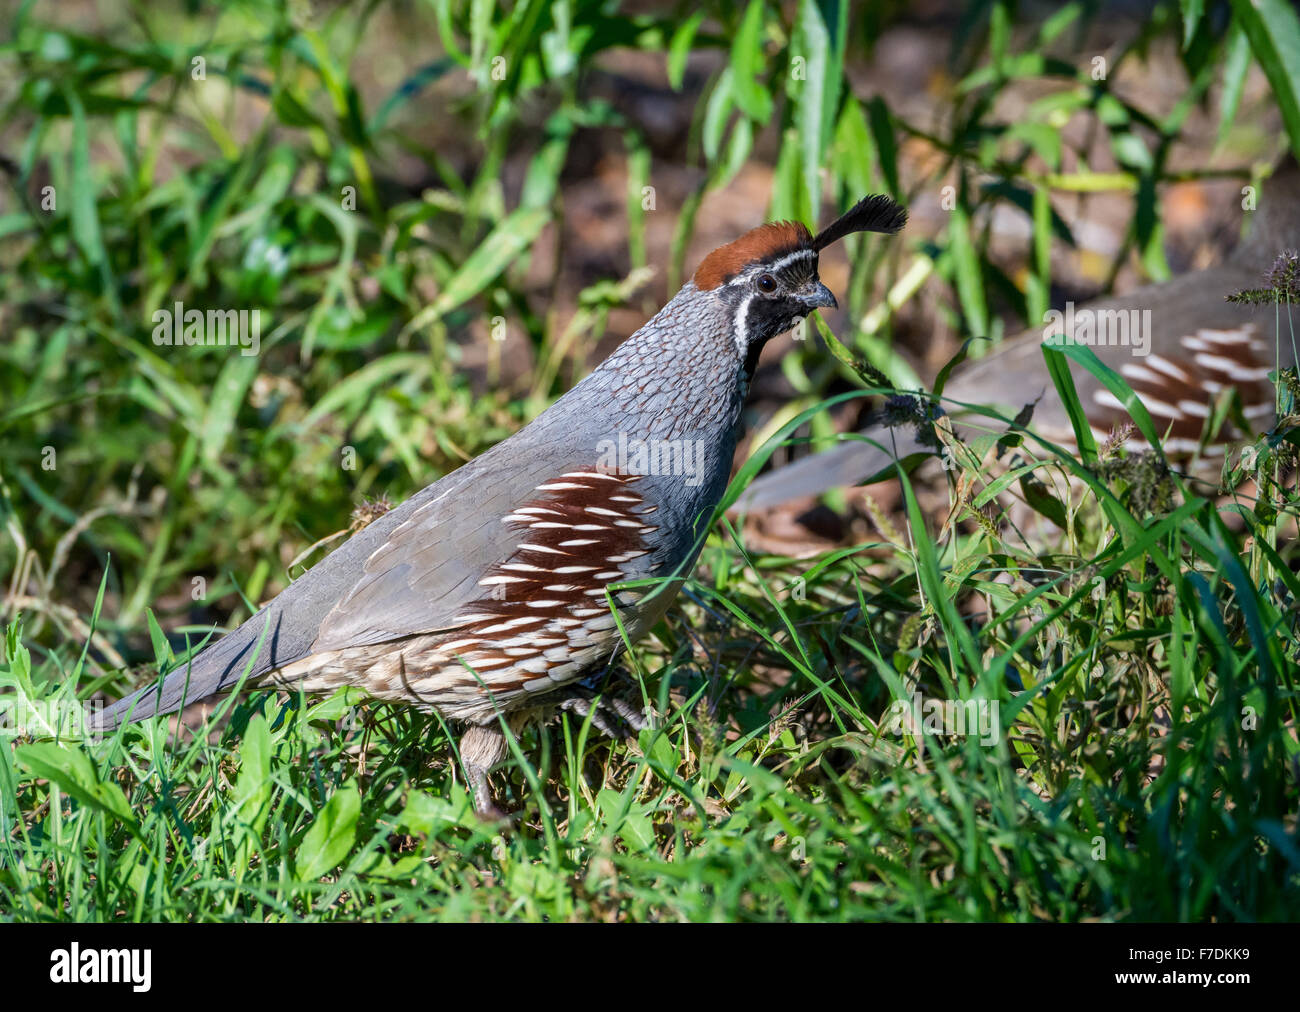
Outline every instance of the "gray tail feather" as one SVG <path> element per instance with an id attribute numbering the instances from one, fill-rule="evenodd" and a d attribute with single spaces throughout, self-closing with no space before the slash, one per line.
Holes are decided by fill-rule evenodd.
<path id="1" fill-rule="evenodd" d="M 237 629 L 213 643 L 165 677 L 161 686 L 155 681 L 94 715 L 96 729 L 102 732 L 112 731 L 122 724 L 176 711 L 191 703 L 235 687 L 247 670 L 249 682 L 287 661 L 282 650 L 277 650 L 279 609 L 267 607 L 260 611 Z"/>
<path id="2" fill-rule="evenodd" d="M 874 477 L 889 478 L 896 462 L 903 462 L 917 454 L 932 454 L 934 450 L 921 441 L 910 427 L 890 427 L 881 425 L 869 429 L 840 443 L 831 449 L 802 459 L 761 476 L 754 481 L 738 499 L 734 509 L 740 511 L 772 508 L 793 500 L 822 494 L 834 488 L 862 484 Z"/>

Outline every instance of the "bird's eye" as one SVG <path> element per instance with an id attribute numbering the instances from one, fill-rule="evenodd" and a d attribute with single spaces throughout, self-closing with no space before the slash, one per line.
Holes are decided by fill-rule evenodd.
<path id="1" fill-rule="evenodd" d="M 777 283 L 773 276 L 769 274 L 760 275 L 755 283 L 761 292 L 768 293 L 775 291 L 777 287 Z"/>

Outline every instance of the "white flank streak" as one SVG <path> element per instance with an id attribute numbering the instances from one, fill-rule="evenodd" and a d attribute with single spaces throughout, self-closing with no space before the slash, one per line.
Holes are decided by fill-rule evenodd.
<path id="1" fill-rule="evenodd" d="M 566 553 L 560 551 L 556 548 L 552 548 L 548 546 L 525 544 L 518 545 L 518 550 L 525 551 L 540 552 L 550 554 L 565 555 Z"/>
<path id="2" fill-rule="evenodd" d="M 1202 329 L 1198 331 L 1198 337 L 1205 340 L 1225 345 L 1247 343 L 1251 343 L 1251 327 L 1231 330 L 1220 330 Z"/>
<path id="3" fill-rule="evenodd" d="M 1181 367 L 1158 355 L 1152 354 L 1146 359 L 1145 364 L 1149 368 L 1160 372 L 1170 377 L 1187 383 L 1191 383 L 1191 376 Z"/>
<path id="4" fill-rule="evenodd" d="M 476 659 L 468 662 L 472 669 L 480 671 L 489 668 L 497 667 L 510 663 L 509 659 L 503 657 L 493 658 Z"/>
<path id="5" fill-rule="evenodd" d="M 569 472 L 562 475 L 562 477 L 569 478 L 592 478 L 618 482 L 620 480 L 617 476 L 596 472 Z"/>
<path id="6" fill-rule="evenodd" d="M 1153 370 L 1141 365 L 1130 363 L 1126 363 L 1121 366 L 1120 373 L 1127 378 L 1132 379 L 1149 382 L 1160 382 L 1162 377 Z"/>
<path id="7" fill-rule="evenodd" d="M 533 634 L 527 634 L 516 636 L 493 645 L 501 649 L 529 647 L 531 649 L 535 644 L 535 640 Z"/>
<path id="8" fill-rule="evenodd" d="M 1092 402 L 1105 407 L 1114 407 L 1121 411 L 1125 410 L 1125 406 L 1119 403 L 1119 398 L 1108 390 L 1093 390 L 1092 395 Z"/>
<path id="9" fill-rule="evenodd" d="M 1175 437 L 1164 441 L 1164 447 L 1169 453 L 1184 454 L 1195 453 L 1200 448 L 1199 440 L 1182 437 Z M 1215 447 L 1211 444 L 1205 448 L 1205 456 L 1214 455 Z"/>
<path id="10" fill-rule="evenodd" d="M 580 490 L 590 490 L 590 486 L 572 482 L 553 482 L 537 486 L 534 490 L 541 491 Z"/>
<path id="11" fill-rule="evenodd" d="M 479 630 L 480 634 L 484 636 L 508 631 L 521 625 L 534 623 L 543 621 L 543 617 L 539 616 L 535 617 L 529 617 L 517 618 L 511 619 L 503 623 L 499 623 Z"/>
<path id="12" fill-rule="evenodd" d="M 1187 415 L 1192 417 L 1207 418 L 1210 412 L 1208 406 L 1198 402 L 1187 400 L 1180 400 L 1177 406 L 1178 410 Z"/>
<path id="13" fill-rule="evenodd" d="M 1258 367 L 1254 368 L 1244 367 L 1230 359 L 1204 352 L 1200 352 L 1195 355 L 1194 359 L 1198 365 L 1228 375 L 1234 382 L 1251 382 L 1266 379 L 1270 369 Z"/>
<path id="14" fill-rule="evenodd" d="M 521 572 L 548 572 L 548 570 L 530 564 L 522 563 L 508 563 L 501 566 L 502 569 Z"/>
<path id="15" fill-rule="evenodd" d="M 1148 397 L 1143 397 L 1139 399 L 1147 409 L 1149 413 L 1172 419 L 1182 417 L 1176 408 L 1164 402 Z M 1101 406 L 1126 411 L 1124 405 L 1108 391 L 1098 390 L 1093 393 L 1093 401 Z"/>
<path id="16" fill-rule="evenodd" d="M 599 543 L 599 539 L 576 539 L 562 542 L 559 543 L 559 547 L 574 547 L 585 546 Z"/>

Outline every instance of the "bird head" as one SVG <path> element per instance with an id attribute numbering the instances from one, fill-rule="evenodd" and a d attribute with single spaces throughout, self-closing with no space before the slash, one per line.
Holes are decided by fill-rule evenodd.
<path id="1" fill-rule="evenodd" d="M 801 223 L 788 221 L 765 224 L 714 250 L 703 260 L 692 278 L 697 289 L 719 299 L 731 315 L 733 340 L 741 357 L 750 360 L 767 340 L 787 330 L 818 307 L 837 307 L 836 299 L 818 276 L 818 255 L 823 248 L 853 232 L 867 231 L 896 234 L 906 222 L 907 211 L 883 194 L 866 197 L 815 236 Z"/>

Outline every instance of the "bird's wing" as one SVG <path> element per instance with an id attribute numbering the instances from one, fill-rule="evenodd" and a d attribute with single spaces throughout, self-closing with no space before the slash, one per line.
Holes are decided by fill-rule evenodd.
<path id="1" fill-rule="evenodd" d="M 464 607 L 484 592 L 478 581 L 493 565 L 510 557 L 524 536 L 518 529 L 502 522 L 515 508 L 536 495 L 536 487 L 582 465 L 567 455 L 544 451 L 531 453 L 524 459 L 492 449 L 453 474 L 466 476 L 443 487 L 447 479 L 421 492 L 420 501 L 352 570 L 353 582 L 320 618 L 311 652 L 382 642 L 451 628 Z"/>
<path id="2" fill-rule="evenodd" d="M 232 688 L 242 677 L 251 680 L 322 650 L 394 640 L 447 627 L 466 603 L 482 592 L 476 579 L 494 562 L 511 554 L 521 535 L 500 521 L 514 506 L 528 499 L 534 487 L 573 467 L 573 451 L 541 448 L 524 456 L 500 452 L 508 440 L 421 491 L 370 524 L 296 580 L 237 629 L 214 642 L 160 684 L 151 685 L 110 706 L 96 717 L 96 726 L 105 731 L 125 721 L 178 710 L 189 703 Z"/>

